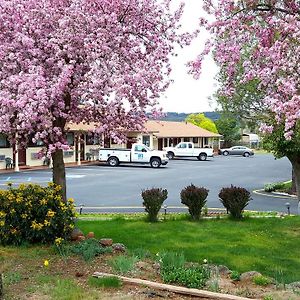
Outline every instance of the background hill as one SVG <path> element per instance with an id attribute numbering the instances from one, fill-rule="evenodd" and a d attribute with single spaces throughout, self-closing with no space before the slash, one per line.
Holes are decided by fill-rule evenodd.
<path id="1" fill-rule="evenodd" d="M 161 118 L 161 120 L 168 121 L 176 121 L 180 122 L 185 120 L 186 118 L 190 113 L 183 113 L 171 112 L 167 112 L 165 117 L 163 118 Z M 215 112 L 203 112 L 205 116 L 213 120 L 214 121 L 218 119 L 219 119 L 220 115 L 219 113 Z M 198 112 L 194 113 L 197 114 L 198 114 Z"/>

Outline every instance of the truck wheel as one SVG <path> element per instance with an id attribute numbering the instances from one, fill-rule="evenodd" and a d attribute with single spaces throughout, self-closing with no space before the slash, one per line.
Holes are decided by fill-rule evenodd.
<path id="1" fill-rule="evenodd" d="M 156 158 L 152 158 L 150 162 L 150 164 L 152 168 L 156 168 L 160 167 L 161 163 L 160 159 Z"/>
<path id="2" fill-rule="evenodd" d="M 207 158 L 207 154 L 203 153 L 200 153 L 198 157 L 198 160 L 203 161 L 205 161 Z"/>
<path id="3" fill-rule="evenodd" d="M 118 166 L 119 162 L 119 161 L 117 157 L 110 157 L 108 160 L 108 165 L 112 167 Z"/>
<path id="4" fill-rule="evenodd" d="M 168 151 L 167 156 L 170 160 L 174 158 L 174 153 L 173 152 L 169 152 Z"/>

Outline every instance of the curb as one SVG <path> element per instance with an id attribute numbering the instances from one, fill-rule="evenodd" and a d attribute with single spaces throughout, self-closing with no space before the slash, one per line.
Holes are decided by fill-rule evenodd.
<path id="1" fill-rule="evenodd" d="M 298 200 L 297 196 L 286 194 L 287 193 L 273 192 L 269 193 L 264 191 L 264 189 L 260 189 L 256 190 L 253 190 L 253 193 L 259 195 L 270 197 L 277 198 L 282 198 L 289 199 Z"/>

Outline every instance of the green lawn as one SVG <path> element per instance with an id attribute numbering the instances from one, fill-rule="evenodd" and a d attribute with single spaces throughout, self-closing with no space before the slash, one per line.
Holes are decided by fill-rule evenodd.
<path id="1" fill-rule="evenodd" d="M 110 220 L 78 220 L 77 226 L 86 233 L 93 230 L 97 238 L 110 237 L 116 242 L 124 243 L 130 251 L 139 248 L 149 249 L 153 254 L 166 250 L 184 253 L 187 259 L 194 262 L 201 262 L 205 259 L 212 263 L 223 264 L 234 270 L 241 272 L 255 270 L 272 277 L 278 277 L 280 273 L 284 273 L 284 282 L 300 281 L 300 217 L 287 217 L 283 218 L 253 218 L 238 222 L 226 219 L 204 220 L 197 222 L 192 222 L 185 220 L 171 220 L 155 223 L 148 223 L 142 220 L 124 220 L 120 219 Z"/>

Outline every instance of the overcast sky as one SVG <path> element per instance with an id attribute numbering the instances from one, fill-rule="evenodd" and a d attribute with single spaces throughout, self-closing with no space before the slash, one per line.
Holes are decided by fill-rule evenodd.
<path id="1" fill-rule="evenodd" d="M 211 57 L 207 57 L 204 62 L 201 77 L 199 80 L 195 80 L 192 76 L 187 74 L 187 68 L 185 65 L 187 62 L 196 58 L 203 48 L 205 42 L 208 37 L 208 33 L 202 30 L 198 38 L 193 41 L 192 45 L 179 50 L 177 58 L 172 58 L 172 63 L 173 71 L 171 76 L 174 81 L 170 86 L 166 92 L 160 99 L 160 105 L 163 109 L 164 112 L 182 112 L 189 113 L 194 112 L 213 111 L 216 107 L 216 105 L 210 102 L 208 98 L 213 94 L 216 89 L 216 82 L 214 79 L 218 69 Z M 199 17 L 202 11 L 202 0 L 184 0 L 185 4 L 185 11 L 182 20 L 183 30 L 190 30 L 197 27 Z M 181 0 L 173 0 L 175 4 L 181 2 Z"/>

